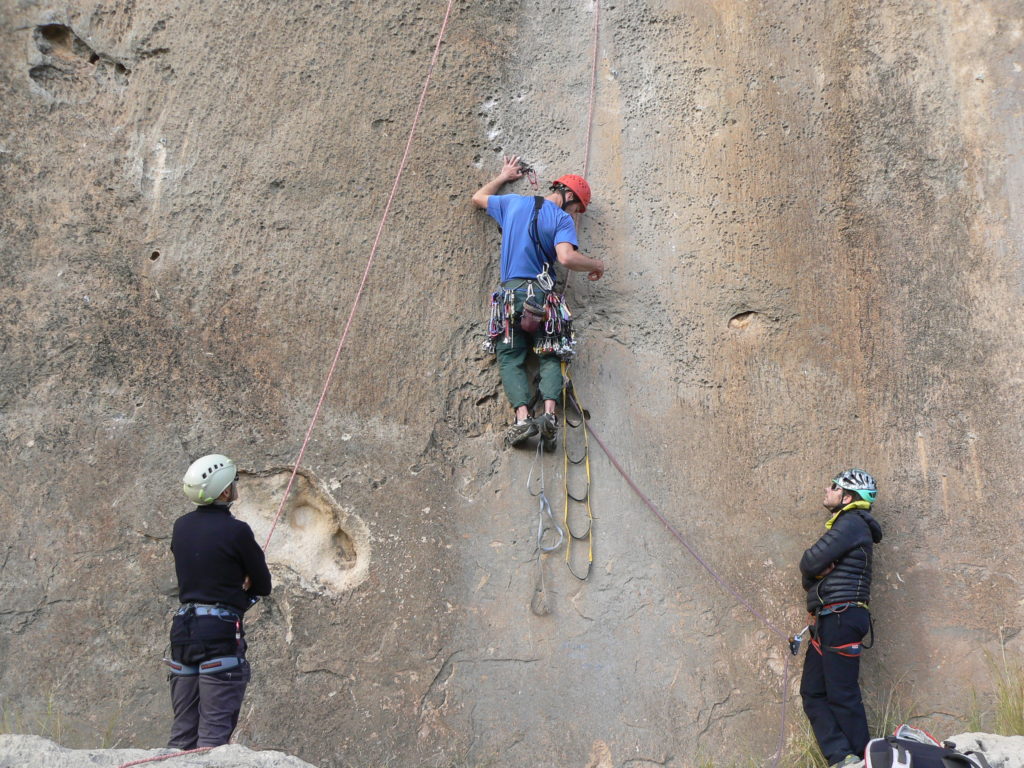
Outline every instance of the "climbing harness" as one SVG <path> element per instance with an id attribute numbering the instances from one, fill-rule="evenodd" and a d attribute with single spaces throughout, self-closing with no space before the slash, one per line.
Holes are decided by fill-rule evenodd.
<path id="1" fill-rule="evenodd" d="M 224 619 L 236 620 L 240 617 L 238 610 L 224 606 L 212 604 L 190 603 L 185 603 L 176 611 L 176 615 L 181 615 L 212 616 Z"/>
<path id="2" fill-rule="evenodd" d="M 187 665 L 165 657 L 162 662 L 169 668 L 170 674 L 178 676 L 193 676 L 201 674 L 215 674 L 239 667 L 244 660 L 236 656 L 218 657 L 207 660 L 197 665 Z"/>
<path id="3" fill-rule="evenodd" d="M 585 411 L 577 401 L 567 362 L 562 362 L 563 389 L 562 402 L 563 494 L 563 522 L 568 536 L 565 557 L 566 565 L 573 576 L 582 581 L 588 578 L 592 570 L 593 558 L 594 519 L 591 504 L 591 471 L 589 455 L 589 437 Z M 585 572 L 574 560 L 573 546 L 575 542 L 586 542 L 587 559 Z M 583 485 L 582 491 L 569 489 L 573 482 L 571 475 L 579 476 L 582 468 Z M 570 443 L 581 443 L 582 451 L 576 456 L 571 455 Z M 585 513 L 584 520 L 577 520 L 581 511 Z M 575 411 L 575 417 L 570 417 L 570 410 Z"/>
<path id="4" fill-rule="evenodd" d="M 870 649 L 874 646 L 875 638 L 874 633 L 873 620 L 867 603 L 854 601 L 826 604 L 814 612 L 815 618 L 820 618 L 835 614 L 841 614 L 853 607 L 864 608 L 868 613 L 870 643 L 864 643 L 858 641 L 838 646 L 822 646 L 816 635 L 815 626 L 810 626 L 804 629 L 809 631 L 812 645 L 820 655 L 825 650 L 847 657 L 859 657 L 861 649 Z"/>
<path id="5" fill-rule="evenodd" d="M 547 313 L 545 303 L 538 302 L 535 297 L 529 297 L 524 301 L 520 324 L 523 331 L 530 334 L 535 334 L 546 322 L 546 315 Z"/>
<path id="6" fill-rule="evenodd" d="M 234 625 L 234 635 L 236 651 L 235 656 L 222 656 L 203 660 L 196 664 L 187 664 L 182 661 L 166 657 L 161 660 L 168 668 L 171 676 L 193 676 L 203 674 L 215 674 L 239 667 L 245 660 L 245 647 L 243 639 L 241 613 L 233 607 L 216 604 L 185 603 L 175 612 L 175 616 L 184 617 L 185 627 L 190 626 L 196 617 L 209 617 Z"/>
<path id="7" fill-rule="evenodd" d="M 833 614 L 840 614 L 845 612 L 852 607 L 858 607 L 868 609 L 869 607 L 867 603 L 854 601 L 843 602 L 828 604 L 823 606 L 814 612 L 815 617 L 822 617 Z"/>
<path id="8" fill-rule="evenodd" d="M 533 350 L 536 355 L 555 355 L 564 361 L 572 360 L 575 356 L 577 342 L 571 313 L 562 294 L 546 291 L 539 280 L 523 280 L 519 286 L 514 288 L 503 288 L 492 293 L 487 324 L 487 337 L 483 343 L 483 349 L 490 354 L 496 352 L 497 344 L 512 345 L 517 330 L 529 333 L 526 318 L 529 311 L 526 306 L 532 303 L 538 313 L 538 327 L 533 334 L 535 341 Z M 516 293 L 525 291 L 524 310 L 516 312 Z M 535 300 L 540 293 L 544 304 L 538 304 Z M 543 320 L 541 324 L 539 313 L 543 309 Z"/>
<path id="9" fill-rule="evenodd" d="M 538 500 L 538 514 L 536 534 L 535 565 L 537 574 L 530 608 L 535 615 L 542 616 L 550 613 L 544 577 L 543 555 L 555 552 L 561 547 L 565 540 L 565 532 L 555 517 L 545 491 L 544 454 L 544 440 L 540 439 L 538 443 L 533 464 L 527 479 L 527 490 L 530 495 Z M 538 470 L 538 483 L 534 487 L 533 478 L 534 470 Z M 550 543 L 544 543 L 547 537 Z"/>

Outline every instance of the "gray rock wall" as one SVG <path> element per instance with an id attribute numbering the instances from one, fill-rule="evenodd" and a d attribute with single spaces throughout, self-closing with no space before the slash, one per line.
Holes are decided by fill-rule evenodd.
<path id="1" fill-rule="evenodd" d="M 605 280 L 569 282 L 583 340 L 572 374 L 595 429 L 691 542 L 778 627 L 804 625 L 796 560 L 822 526 L 821 491 L 830 472 L 855 464 L 876 473 L 882 489 L 876 511 L 888 534 L 878 551 L 874 610 L 879 641 L 863 664 L 866 698 L 879 703 L 897 686 L 937 732 L 963 731 L 970 685 L 987 677 L 986 653 L 1019 654 L 1021 359 L 1021 5 L 1009 0 L 851 2 L 602 2 L 590 170 L 596 200 L 580 224 L 583 249 L 609 261 Z M 93 746 L 108 732 L 125 746 L 159 746 L 166 737 L 169 705 L 160 665 L 175 586 L 167 544 L 172 519 L 188 509 L 177 484 L 191 458 L 217 449 L 246 468 L 238 513 L 263 532 L 281 501 L 282 472 L 296 457 L 382 217 L 444 11 L 443 2 L 8 2 L 0 4 L 0 415 L 2 549 L 0 553 L 0 702 L 9 730 L 45 730 L 59 709 L 63 743 Z M 683 553 L 593 445 L 594 569 L 581 584 L 556 556 L 534 557 L 536 504 L 525 489 L 533 455 L 499 450 L 507 414 L 493 362 L 478 347 L 485 300 L 496 278 L 497 230 L 467 197 L 498 170 L 502 152 L 522 153 L 546 180 L 584 164 L 594 5 L 562 2 L 456 2 L 421 122 L 338 372 L 303 463 L 307 470 L 269 547 L 278 586 L 249 619 L 255 674 L 238 732 L 241 743 L 287 751 L 317 765 L 691 765 L 701 756 L 762 759 L 774 749 L 784 648 Z M 548 457 L 545 481 L 560 515 L 562 462 Z M 546 616 L 531 612 L 542 573 Z"/>

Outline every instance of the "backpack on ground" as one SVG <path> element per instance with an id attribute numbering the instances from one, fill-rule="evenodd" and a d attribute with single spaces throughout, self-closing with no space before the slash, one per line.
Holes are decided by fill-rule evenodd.
<path id="1" fill-rule="evenodd" d="M 865 768 L 991 768 L 983 753 L 970 751 L 965 753 L 959 752 L 951 742 L 940 743 L 925 731 L 901 724 L 896 730 L 893 736 L 871 740 L 868 744 L 865 753 Z"/>

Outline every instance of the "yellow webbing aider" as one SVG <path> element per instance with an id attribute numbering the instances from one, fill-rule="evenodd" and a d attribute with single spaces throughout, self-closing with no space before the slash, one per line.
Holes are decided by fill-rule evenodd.
<path id="1" fill-rule="evenodd" d="M 581 581 L 589 577 L 593 562 L 593 533 L 594 519 L 590 502 L 591 472 L 589 458 L 589 437 L 586 422 L 586 414 L 576 397 L 567 364 L 564 360 L 561 365 L 563 380 L 562 409 L 562 439 L 564 462 L 563 482 L 564 494 L 564 525 L 567 534 L 565 556 L 566 565 L 572 574 Z M 573 543 L 579 541 L 586 541 L 588 549 L 586 570 L 581 576 L 578 566 L 574 565 L 572 553 Z M 585 469 L 585 486 L 582 494 L 570 493 L 570 467 L 581 467 Z M 569 444 L 569 429 L 582 431 L 583 454 L 577 458 L 570 457 Z M 570 521 L 570 508 L 581 504 L 586 514 L 586 528 L 582 531 L 575 529 Z M 569 419 L 570 405 L 577 415 L 577 420 Z"/>

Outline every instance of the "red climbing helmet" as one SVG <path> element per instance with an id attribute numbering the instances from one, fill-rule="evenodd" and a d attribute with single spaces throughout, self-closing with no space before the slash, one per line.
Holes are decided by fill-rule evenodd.
<path id="1" fill-rule="evenodd" d="M 555 189 L 557 185 L 561 185 L 572 191 L 575 195 L 581 206 L 580 212 L 585 211 L 589 204 L 591 199 L 591 191 L 590 186 L 586 180 L 581 176 L 574 174 L 566 174 L 555 180 L 552 184 L 552 189 Z"/>

